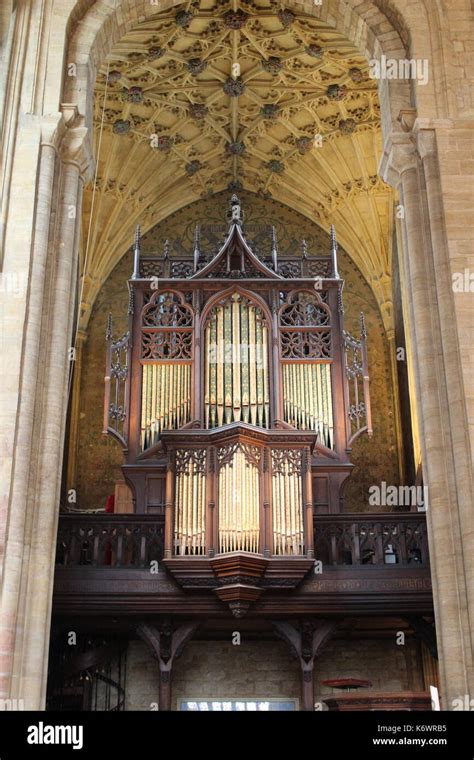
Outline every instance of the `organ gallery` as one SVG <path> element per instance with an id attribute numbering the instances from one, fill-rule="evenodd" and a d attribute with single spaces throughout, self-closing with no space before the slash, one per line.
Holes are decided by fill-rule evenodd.
<path id="1" fill-rule="evenodd" d="M 333 713 L 472 709 L 474 691 L 474 531 L 472 530 L 472 10 L 467 0 L 0 0 L 0 725 L 2 709 L 50 712 L 43 725 L 69 724 L 54 712 L 82 712 L 85 754 L 92 745 L 87 722 L 108 730 L 108 751 L 125 738 L 155 741 L 161 726 L 155 712 L 320 712 L 307 735 L 334 739 Z M 360 732 L 336 730 L 338 747 L 353 752 Z M 137 710 L 145 732 L 128 729 Z M 17 742 L 12 719 L 6 731 Z"/>
<path id="2" fill-rule="evenodd" d="M 412 610 L 411 589 L 417 587 L 416 604 L 429 615 L 429 594 L 424 593 L 428 561 L 424 515 L 402 511 L 398 516 L 348 512 L 347 483 L 353 478 L 352 451 L 358 440 L 372 440 L 373 425 L 368 351 L 371 339 L 364 312 L 350 313 L 355 335 L 344 326 L 348 301 L 333 227 L 325 250 L 311 248 L 305 239 L 281 248 L 275 225 L 255 222 L 237 195 L 221 195 L 220 222 L 213 234 L 205 217 L 196 221 L 187 250 L 171 253 L 167 238 L 159 250 L 147 243 L 137 227 L 130 257 L 131 270 L 121 288 L 127 293 L 122 312 L 115 304 L 101 325 L 105 361 L 102 434 L 123 452 L 114 495 L 107 497 L 106 514 L 86 518 L 83 512 L 67 509 L 60 520 L 56 595 L 58 623 L 69 611 L 72 598 L 60 589 L 75 566 L 89 581 L 73 602 L 88 607 L 101 599 L 107 636 L 112 635 L 107 609 L 117 622 L 112 624 L 114 653 L 107 665 L 105 682 L 91 667 L 83 700 L 94 710 L 117 699 L 116 709 L 126 708 L 125 675 L 136 643 L 153 652 L 159 663 L 159 709 L 314 709 L 314 667 L 320 652 L 330 642 L 347 637 L 347 611 L 387 614 L 387 589 L 394 594 L 388 606 L 391 616 Z M 268 646 L 269 639 L 296 650 L 302 681 L 297 698 L 280 702 L 261 693 L 258 708 L 242 693 L 217 694 L 213 700 L 193 699 L 193 689 L 174 702 L 169 669 L 179 668 L 183 646 L 214 646 L 237 632 L 251 637 L 252 646 Z M 386 699 L 387 710 L 395 705 L 422 709 L 427 697 L 406 691 L 394 696 L 365 697 L 368 710 L 372 699 Z M 51 677 L 51 705 L 67 704 L 61 696 L 66 688 L 58 669 Z M 93 661 L 101 650 L 90 628 L 82 662 Z M 374 623 L 390 636 L 391 618 Z M 120 582 L 111 594 L 104 573 Z M 418 630 L 427 633 L 425 618 L 417 614 Z M 136 599 L 131 619 L 128 613 L 128 600 Z"/>

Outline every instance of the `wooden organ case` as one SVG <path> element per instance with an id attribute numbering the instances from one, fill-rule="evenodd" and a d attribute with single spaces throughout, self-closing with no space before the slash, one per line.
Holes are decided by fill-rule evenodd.
<path id="1" fill-rule="evenodd" d="M 303 243 L 302 255 L 281 257 L 273 230 L 271 255 L 267 260 L 255 253 L 247 235 L 238 198 L 232 195 L 228 230 L 220 249 L 206 257 L 200 249 L 199 227 L 196 231 L 194 250 L 188 257 L 170 257 L 167 244 L 161 258 L 141 258 L 139 229 L 136 236 L 133 277 L 129 280 L 129 331 L 115 341 L 110 319 L 107 328 L 107 364 L 105 384 L 104 432 L 117 438 L 124 450 L 123 474 L 133 493 L 135 512 L 152 514 L 163 527 L 163 564 L 186 591 L 209 588 L 240 617 L 267 587 L 290 590 L 296 586 L 315 563 L 313 515 L 341 512 L 343 485 L 352 468 L 349 456 L 352 443 L 363 431 L 372 434 L 364 315 L 357 339 L 343 330 L 343 282 L 338 275 L 336 237 L 331 230 L 331 255 L 322 257 L 309 256 Z"/>

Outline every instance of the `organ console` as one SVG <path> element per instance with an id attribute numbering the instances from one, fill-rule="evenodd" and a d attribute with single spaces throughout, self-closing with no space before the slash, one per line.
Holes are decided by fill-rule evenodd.
<path id="1" fill-rule="evenodd" d="M 272 575 L 275 586 L 296 584 L 313 562 L 313 516 L 317 511 L 340 512 L 343 485 L 351 470 L 350 449 L 357 436 L 372 432 L 365 327 L 362 315 L 360 337 L 349 335 L 343 327 L 343 282 L 337 270 L 337 243 L 332 229 L 330 256 L 313 256 L 303 247 L 303 255 L 279 256 L 274 229 L 270 258 L 257 254 L 246 231 L 239 200 L 232 196 L 227 235 L 218 250 L 208 253 L 200 250 L 199 227 L 189 257 L 171 257 L 167 245 L 162 256 L 141 257 L 139 231 L 135 243 L 133 276 L 129 281 L 129 330 L 121 339 L 112 339 L 112 322 L 108 321 L 104 416 L 104 431 L 122 444 L 125 458 L 123 473 L 132 490 L 136 513 L 153 513 L 165 523 L 165 564 L 186 588 L 213 574 L 229 577 L 237 571 L 247 576 Z M 235 605 L 246 595 L 242 592 L 225 599 Z"/>

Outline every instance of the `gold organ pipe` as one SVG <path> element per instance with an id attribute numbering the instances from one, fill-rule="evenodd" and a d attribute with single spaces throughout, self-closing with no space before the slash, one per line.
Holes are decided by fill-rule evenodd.
<path id="1" fill-rule="evenodd" d="M 293 543 L 293 552 L 295 555 L 299 554 L 300 526 L 300 516 L 301 512 L 299 496 L 298 492 L 299 488 L 300 478 L 296 473 L 293 475 L 294 509 L 295 521 L 295 525 Z"/>
<path id="2" fill-rule="evenodd" d="M 216 396 L 217 386 L 217 365 L 219 353 L 219 347 L 217 341 L 217 324 L 216 315 L 214 314 L 211 321 L 210 328 L 210 336 L 212 356 L 213 360 L 208 369 L 210 380 L 210 411 L 209 416 L 210 422 L 210 426 L 214 427 L 216 423 L 216 406 L 217 400 Z"/>
<path id="3" fill-rule="evenodd" d="M 210 323 L 206 326 L 205 335 L 205 355 L 207 358 L 207 368 L 205 374 L 205 388 L 204 397 L 205 419 L 206 428 L 210 428 L 210 378 L 211 370 L 210 372 L 211 362 L 211 354 L 215 350 L 211 348 L 210 329 Z"/>
<path id="4" fill-rule="evenodd" d="M 173 371 L 174 367 L 171 363 L 168 367 L 168 402 L 167 406 L 168 416 L 168 423 L 167 427 L 171 428 L 174 427 L 173 420 L 174 389 L 173 376 Z"/>
<path id="5" fill-rule="evenodd" d="M 286 507 L 284 487 L 284 473 L 279 474 L 280 496 L 281 507 L 282 523 L 282 533 L 281 537 L 282 553 L 286 553 L 286 544 L 285 539 L 287 527 L 287 516 L 285 507 Z"/>
<path id="6" fill-rule="evenodd" d="M 295 554 L 296 524 L 296 513 L 295 490 L 295 479 L 294 475 L 288 475 L 288 489 L 290 493 L 290 510 L 291 522 L 290 533 L 289 550 L 289 554 Z"/>
<path id="7" fill-rule="evenodd" d="M 187 519 L 187 553 L 191 554 L 193 538 L 193 488 L 192 465 L 187 472 Z"/>
<path id="8" fill-rule="evenodd" d="M 201 474 L 197 474 L 198 496 L 198 502 L 199 506 L 198 515 L 198 522 L 197 545 L 197 553 L 200 554 L 203 552 L 203 544 L 204 540 L 203 525 L 203 511 L 204 507 L 203 488 L 203 478 Z"/>
<path id="9" fill-rule="evenodd" d="M 257 424 L 257 389 L 256 366 L 256 340 L 255 317 L 255 313 L 254 309 L 249 309 L 249 336 L 250 354 L 249 365 L 250 387 L 250 413 L 251 423 L 255 425 Z"/>
<path id="10" fill-rule="evenodd" d="M 325 362 L 301 362 L 291 361 L 282 363 L 283 393 L 283 408 L 285 421 L 297 428 L 315 430 L 319 432 L 321 442 L 332 448 L 334 433 L 334 424 L 332 406 L 331 365 Z"/>
<path id="11" fill-rule="evenodd" d="M 294 363 L 291 365 L 292 377 L 292 383 L 294 406 L 294 410 L 295 426 L 298 427 L 299 425 L 299 416 L 298 411 L 299 407 L 298 398 L 298 393 L 296 371 L 296 366 Z"/>
<path id="12" fill-rule="evenodd" d="M 302 479 L 298 479 L 298 496 L 299 512 L 298 510 L 299 518 L 299 554 L 303 554 L 304 548 L 304 509 Z M 311 471 L 309 471 L 309 477 L 311 480 Z M 312 516 L 311 519 L 312 522 Z"/>
<path id="13" fill-rule="evenodd" d="M 223 321 L 224 313 L 222 306 L 217 310 L 217 342 L 218 350 L 217 373 L 217 416 L 218 426 L 223 425 L 224 409 L 224 368 L 223 361 L 221 358 L 221 352 L 225 350 L 224 345 Z"/>
<path id="14" fill-rule="evenodd" d="M 295 498 L 296 524 L 295 547 L 295 554 L 300 554 L 302 553 L 303 517 L 302 490 L 301 492 L 302 484 L 301 477 L 299 477 L 295 474 L 294 478 Z"/>
<path id="15" fill-rule="evenodd" d="M 196 530 L 195 553 L 199 554 L 201 549 L 202 535 L 201 527 L 202 523 L 202 511 L 201 488 L 201 475 L 197 472 L 195 476 L 196 484 L 196 493 L 197 506 L 196 513 L 197 511 Z"/>
<path id="16" fill-rule="evenodd" d="M 234 456 L 233 479 L 232 499 L 235 499 L 238 509 L 237 513 L 235 515 L 233 523 L 233 529 L 232 533 L 233 537 L 233 549 L 234 551 L 238 549 L 241 538 L 242 530 L 242 495 L 237 486 L 241 484 L 241 468 L 240 453 L 238 450 Z M 231 500 L 229 506 L 233 503 Z"/>
<path id="17" fill-rule="evenodd" d="M 278 554 L 277 540 L 278 530 L 278 508 L 275 485 L 276 476 L 273 474 L 271 474 L 271 489 L 272 527 L 272 537 L 273 545 L 270 551 L 274 554 Z M 270 450 L 269 454 L 270 462 L 270 471 L 271 473 L 272 454 Z"/>
<path id="18" fill-rule="evenodd" d="M 194 466 L 193 470 L 192 481 L 192 509 L 193 521 L 192 540 L 193 554 L 196 554 L 198 547 L 198 541 L 199 511 L 200 503 L 199 505 L 198 481 L 199 477 Z"/>
<path id="19" fill-rule="evenodd" d="M 250 484 L 250 490 L 251 498 L 249 504 L 249 510 L 252 516 L 250 530 L 250 536 L 249 551 L 258 552 L 258 539 L 259 513 L 258 482 L 258 469 L 253 465 L 249 465 L 248 473 Z"/>
<path id="20" fill-rule="evenodd" d="M 242 346 L 241 350 L 242 366 L 242 418 L 244 422 L 249 423 L 249 407 L 250 401 L 249 378 L 249 334 L 248 311 L 248 306 L 244 303 L 242 304 L 241 321 L 241 330 Z"/>
<path id="21" fill-rule="evenodd" d="M 288 472 L 288 464 L 286 461 L 285 466 L 285 476 L 283 480 L 283 484 L 285 489 L 284 497 L 285 501 L 285 554 L 289 554 L 289 536 L 291 536 L 291 513 L 290 494 Z"/>
<path id="22" fill-rule="evenodd" d="M 179 428 L 178 421 L 178 412 L 180 400 L 179 399 L 179 379 L 180 365 L 173 365 L 174 383 L 174 391 L 173 414 L 173 425 L 175 428 Z"/>
<path id="23" fill-rule="evenodd" d="M 232 334 L 232 306 L 228 300 L 224 308 L 224 338 L 226 357 L 225 355 L 224 372 L 224 418 L 226 425 L 232 421 L 232 362 L 228 360 L 232 355 L 233 341 Z M 229 353 L 229 347 L 231 351 Z"/>
<path id="24" fill-rule="evenodd" d="M 207 549 L 206 533 L 207 519 L 206 521 L 207 513 L 206 483 L 206 479 L 204 475 L 201 475 L 201 494 L 202 506 L 201 539 L 201 550 L 204 555 Z"/>
<path id="25" fill-rule="evenodd" d="M 230 480 L 230 475 L 229 470 L 227 462 L 223 468 L 224 483 L 223 496 L 223 538 L 224 542 L 223 549 L 226 553 L 229 549 L 228 537 L 228 520 L 227 516 L 228 502 L 228 487 Z"/>
<path id="26" fill-rule="evenodd" d="M 275 481 L 276 495 L 276 499 L 278 507 L 277 517 L 278 531 L 278 553 L 281 554 L 283 553 L 282 537 L 283 535 L 284 525 L 282 505 L 281 496 L 281 474 L 277 473 Z"/>
<path id="27" fill-rule="evenodd" d="M 233 398 L 233 421 L 240 421 L 241 415 L 241 363 L 240 348 L 241 340 L 240 317 L 240 305 L 236 297 L 232 304 L 232 336 L 231 340 L 232 346 Z"/>
<path id="28" fill-rule="evenodd" d="M 185 470 L 182 474 L 181 504 L 182 515 L 181 534 L 181 541 L 182 549 L 181 553 L 184 555 L 186 552 L 187 540 L 186 542 L 187 532 L 187 489 L 188 483 L 187 474 Z"/>
<path id="29" fill-rule="evenodd" d="M 256 367 L 257 389 L 257 424 L 262 427 L 263 405 L 262 369 L 262 363 L 261 365 L 262 358 L 260 354 L 262 343 L 262 334 L 261 321 L 257 317 L 256 322 Z"/>
<path id="30" fill-rule="evenodd" d="M 300 364 L 299 369 L 300 381 L 302 385 L 304 402 L 303 417 L 304 415 L 303 429 L 305 430 L 309 428 L 310 424 L 309 420 L 310 404 L 310 400 L 308 384 L 307 382 L 308 374 L 307 372 L 308 366 L 307 364 Z"/>
<path id="31" fill-rule="evenodd" d="M 180 531 L 181 521 L 181 476 L 180 474 L 176 476 L 175 497 L 175 520 L 174 543 L 174 550 L 175 554 L 181 554 L 180 550 L 179 545 L 181 530 Z"/>
<path id="32" fill-rule="evenodd" d="M 246 492 L 247 496 L 246 498 L 245 521 L 244 525 L 245 533 L 245 543 L 247 551 L 253 551 L 254 515 L 254 504 L 253 481 L 251 466 L 247 464 L 244 456 L 244 464 L 246 484 Z"/>
<path id="33" fill-rule="evenodd" d="M 231 527 L 230 514 L 230 505 L 232 497 L 233 479 L 233 473 L 234 471 L 229 463 L 227 466 L 227 481 L 226 479 L 227 486 L 226 501 L 225 505 L 226 511 L 227 539 L 227 550 L 231 552 L 233 548 L 232 543 Z"/>
<path id="34" fill-rule="evenodd" d="M 218 477 L 218 499 L 217 503 L 218 507 L 218 552 L 224 552 L 223 541 L 224 512 L 223 486 L 224 482 L 224 466 L 219 470 Z"/>
<path id="35" fill-rule="evenodd" d="M 263 327 L 263 344 L 262 348 L 263 354 L 263 387 L 264 393 L 265 415 L 265 426 L 270 427 L 270 400 L 269 387 L 268 354 L 268 330 L 265 324 Z"/>
<path id="36" fill-rule="evenodd" d="M 221 470 L 221 494 L 219 506 L 219 528 L 221 544 L 221 552 L 227 552 L 227 518 L 226 514 L 227 498 L 227 466 L 225 463 Z"/>

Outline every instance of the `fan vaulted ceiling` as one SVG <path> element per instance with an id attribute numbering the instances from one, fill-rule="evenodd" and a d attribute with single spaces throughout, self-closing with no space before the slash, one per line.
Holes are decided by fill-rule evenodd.
<path id="1" fill-rule="evenodd" d="M 376 82 L 369 77 L 368 63 L 341 34 L 308 14 L 292 12 L 272 0 L 197 0 L 157 14 L 155 20 L 139 23 L 114 48 L 97 79 L 94 103 L 95 149 L 98 162 L 94 199 L 92 186 L 85 195 L 84 243 L 88 246 L 82 320 L 86 324 L 95 295 L 116 262 L 130 246 L 137 222 L 145 231 L 181 206 L 226 188 L 233 191 L 242 188 L 272 197 L 294 208 L 327 229 L 334 222 L 340 241 L 371 283 L 386 318 L 389 310 L 390 255 L 392 192 L 376 174 L 381 148 L 379 105 Z"/>

